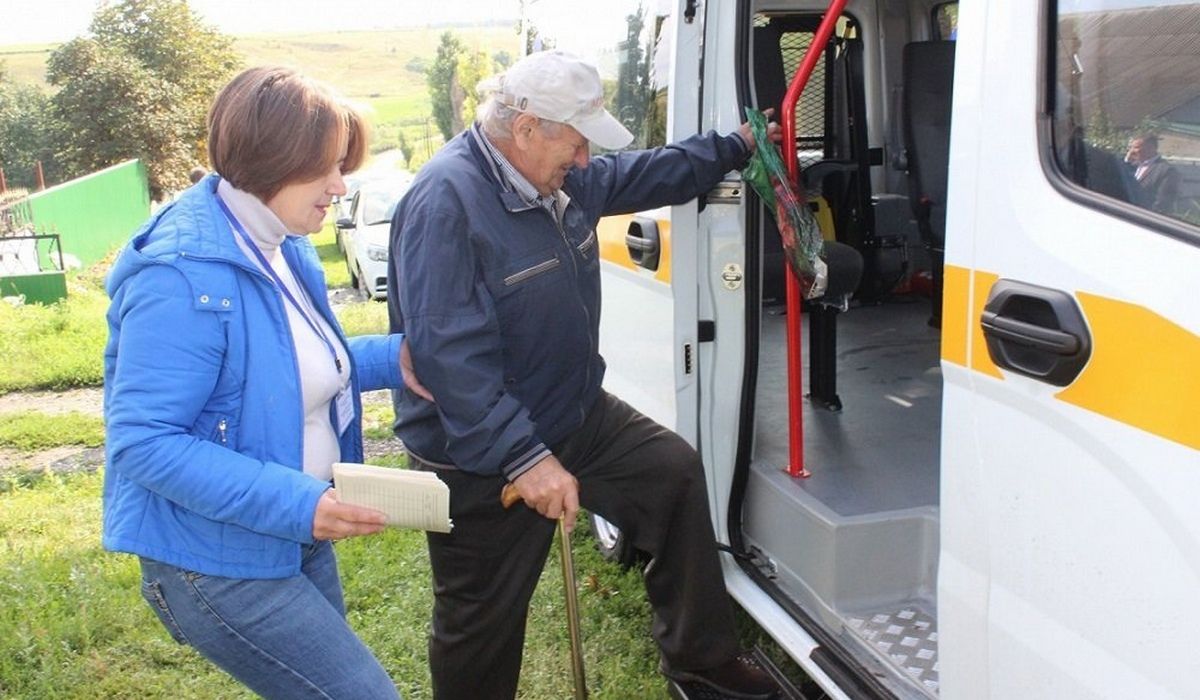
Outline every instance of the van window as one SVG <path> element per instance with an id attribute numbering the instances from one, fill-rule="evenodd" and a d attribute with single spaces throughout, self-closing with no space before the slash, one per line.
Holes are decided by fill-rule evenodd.
<path id="1" fill-rule="evenodd" d="M 525 26 L 531 50 L 559 49 L 578 55 L 596 65 L 604 82 L 607 109 L 635 135 L 630 150 L 665 145 L 670 59 L 670 8 L 665 3 L 642 0 L 613 0 L 583 5 L 573 0 L 541 0 L 525 6 Z"/>
<path id="2" fill-rule="evenodd" d="M 933 13 L 933 39 L 954 41 L 957 37 L 958 5 L 956 1 L 935 6 Z"/>
<path id="3" fill-rule="evenodd" d="M 1144 0 L 1059 0 L 1053 23 L 1054 69 L 1052 134 L 1055 160 L 1065 176 L 1079 185 L 1109 198 L 1200 226 L 1200 82 L 1200 2 L 1171 2 Z"/>

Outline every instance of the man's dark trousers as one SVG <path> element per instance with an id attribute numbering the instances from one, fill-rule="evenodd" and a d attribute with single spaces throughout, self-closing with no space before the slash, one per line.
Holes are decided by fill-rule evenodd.
<path id="1" fill-rule="evenodd" d="M 725 590 L 708 509 L 701 458 L 681 437 L 656 423 L 603 391 L 579 430 L 551 451 L 579 481 L 581 505 L 618 526 L 634 546 L 652 556 L 643 576 L 654 615 L 652 631 L 670 668 L 682 670 L 708 669 L 733 659 L 738 651 L 732 608 Z M 434 581 L 435 602 L 429 651 L 434 694 L 438 700 L 508 699 L 515 697 L 521 662 L 528 605 L 545 562 L 555 529 L 555 522 L 520 504 L 505 511 L 499 500 L 504 478 L 477 476 L 458 470 L 436 469 L 451 491 L 452 534 L 427 534 Z"/>

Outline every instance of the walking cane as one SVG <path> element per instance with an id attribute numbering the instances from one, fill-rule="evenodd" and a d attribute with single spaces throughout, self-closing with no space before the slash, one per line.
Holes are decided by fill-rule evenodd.
<path id="1" fill-rule="evenodd" d="M 558 521 L 558 530 L 560 546 L 560 558 L 562 569 L 571 651 L 571 658 L 576 700 L 586 700 L 587 696 L 586 681 L 584 671 L 575 575 L 573 563 L 573 556 L 564 519 L 560 517 Z M 522 499 L 516 488 L 511 483 L 504 486 L 501 496 L 501 501 L 504 508 L 508 508 Z"/>

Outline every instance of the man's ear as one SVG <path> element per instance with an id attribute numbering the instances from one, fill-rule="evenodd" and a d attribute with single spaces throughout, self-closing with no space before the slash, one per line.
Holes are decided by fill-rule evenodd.
<path id="1" fill-rule="evenodd" d="M 537 116 L 527 113 L 522 113 L 515 118 L 513 122 L 513 139 L 519 149 L 526 150 L 531 146 L 534 130 L 539 128 L 540 120 Z"/>

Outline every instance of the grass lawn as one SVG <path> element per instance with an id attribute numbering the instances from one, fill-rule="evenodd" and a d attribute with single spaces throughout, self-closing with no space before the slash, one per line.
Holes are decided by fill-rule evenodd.
<path id="1" fill-rule="evenodd" d="M 15 307 L 0 302 L 0 328 L 6 329 L 0 335 L 0 355 L 6 359 L 0 366 L 0 394 L 18 390 L 67 388 L 100 385 L 103 380 L 102 356 L 107 334 L 104 316 L 108 301 L 98 279 L 87 274 L 71 273 L 68 279 L 68 298 L 52 305 L 31 304 Z"/>
<path id="2" fill-rule="evenodd" d="M 109 301 L 103 289 L 103 278 L 110 262 L 103 262 L 86 270 L 70 273 L 68 279 L 68 297 L 53 305 L 28 304 L 17 307 L 0 303 L 0 351 L 5 360 L 0 366 L 0 394 L 26 390 L 53 390 L 103 385 L 103 351 L 108 336 L 105 315 Z M 385 333 L 387 329 L 386 303 L 346 305 L 336 312 L 348 334 Z M 310 239 L 316 247 L 326 275 L 327 286 L 331 288 L 349 287 L 349 276 L 342 255 L 335 244 L 332 223 Z"/>
<path id="3" fill-rule="evenodd" d="M 139 569 L 133 557 L 102 552 L 99 542 L 101 474 L 78 474 L 64 477 L 51 476 L 0 493 L 0 621 L 0 696 L 7 698 L 178 698 L 253 697 L 189 649 L 172 642 L 138 594 Z M 337 546 L 351 623 L 382 662 L 407 698 L 430 698 L 426 649 L 431 594 L 427 554 L 422 533 L 392 530 L 378 536 L 340 542 Z M 664 683 L 656 672 L 657 653 L 649 635 L 650 619 L 638 573 L 621 571 L 599 557 L 581 525 L 573 539 L 589 685 L 595 699 L 666 698 Z M 552 553 L 532 602 L 520 697 L 555 699 L 571 696 L 571 679 L 561 583 L 556 553 Z"/>

